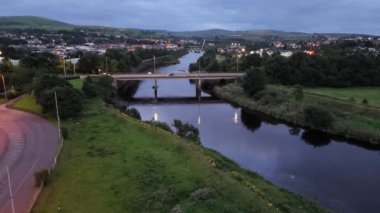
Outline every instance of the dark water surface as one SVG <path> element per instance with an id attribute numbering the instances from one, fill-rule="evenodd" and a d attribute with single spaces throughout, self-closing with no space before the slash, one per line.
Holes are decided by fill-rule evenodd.
<path id="1" fill-rule="evenodd" d="M 195 97 L 196 92 L 195 85 L 186 80 L 158 80 L 158 96 L 172 99 L 171 104 L 138 104 L 133 106 L 140 111 L 143 120 L 155 119 L 172 124 L 174 119 L 178 119 L 191 123 L 199 128 L 202 144 L 206 147 L 216 150 L 236 162 L 244 168 L 258 173 L 277 185 L 304 196 L 338 212 L 380 212 L 380 151 L 370 150 L 343 142 L 338 142 L 323 134 L 298 128 L 294 128 L 253 113 L 248 112 L 224 102 L 215 103 L 191 101 L 186 103 L 180 101 L 176 102 L 176 97 Z M 160 68 L 157 72 L 171 73 L 187 71 L 189 63 L 194 63 L 201 54 L 191 53 L 181 58 L 181 64 Z M 154 94 L 152 89 L 153 81 L 143 81 L 140 86 L 134 98 L 153 98 Z M 202 92 L 202 98 L 210 96 Z"/>

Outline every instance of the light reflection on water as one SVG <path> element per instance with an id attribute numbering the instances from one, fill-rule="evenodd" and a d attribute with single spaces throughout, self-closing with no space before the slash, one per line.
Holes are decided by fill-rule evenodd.
<path id="1" fill-rule="evenodd" d="M 198 104 L 168 104 L 134 105 L 140 112 L 143 120 L 157 120 L 165 122 L 171 125 L 174 119 L 179 119 L 197 126 L 200 131 L 201 142 L 204 146 L 220 152 L 246 169 L 257 172 L 274 183 L 285 188 L 316 200 L 325 206 L 340 212 L 377 212 L 380 207 L 380 158 L 379 151 L 368 150 L 360 147 L 331 139 L 329 136 L 295 127 L 291 127 L 273 120 L 234 107 L 226 103 Z M 195 97 L 195 85 L 183 80 L 173 81 L 158 81 L 159 89 L 159 96 L 176 97 Z M 172 70 L 186 70 L 189 63 L 195 61 L 198 55 L 190 54 L 181 59 L 181 64 L 160 69 L 159 72 L 172 72 Z M 153 97 L 152 82 L 146 81 L 141 83 L 135 97 Z M 203 92 L 202 96 L 207 96 Z"/>

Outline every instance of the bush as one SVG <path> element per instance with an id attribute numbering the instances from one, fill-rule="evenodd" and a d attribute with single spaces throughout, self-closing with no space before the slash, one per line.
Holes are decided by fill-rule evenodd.
<path id="1" fill-rule="evenodd" d="M 174 120 L 174 122 L 172 126 L 176 128 L 176 134 L 181 137 L 187 138 L 194 141 L 198 142 L 200 141 L 199 134 L 199 129 L 192 125 L 187 123 L 183 123 L 182 121 L 178 120 Z"/>
<path id="2" fill-rule="evenodd" d="M 34 83 L 34 93 L 38 100 L 44 91 L 52 89 L 56 87 L 61 87 L 65 86 L 68 87 L 72 87 L 72 85 L 67 81 L 56 76 L 48 74 L 46 74 L 36 79 Z"/>
<path id="3" fill-rule="evenodd" d="M 295 85 L 293 90 L 293 94 L 296 101 L 302 101 L 302 100 L 304 96 L 303 89 L 301 85 Z"/>
<path id="4" fill-rule="evenodd" d="M 76 116 L 81 114 L 83 107 L 83 98 L 81 93 L 77 90 L 71 87 L 63 86 L 65 87 L 57 87 L 49 90 L 45 90 L 40 96 L 37 100 L 41 105 L 43 109 L 43 113 L 48 113 L 56 111 L 55 104 L 55 97 L 54 93 L 56 93 L 57 97 L 59 112 L 60 117 L 63 119 Z"/>
<path id="5" fill-rule="evenodd" d="M 68 129 L 65 127 L 61 127 L 61 134 L 63 138 L 64 139 L 68 139 L 69 133 Z"/>
<path id="6" fill-rule="evenodd" d="M 369 102 L 365 97 L 362 101 L 363 104 L 369 104 Z"/>
<path id="7" fill-rule="evenodd" d="M 173 132 L 168 124 L 164 122 L 154 121 L 143 121 L 148 124 L 149 124 L 153 127 L 159 128 L 169 132 L 172 133 L 173 133 Z"/>
<path id="8" fill-rule="evenodd" d="M 136 108 L 129 108 L 125 110 L 126 114 L 133 118 L 140 120 L 141 120 L 141 116 L 139 112 Z"/>
<path id="9" fill-rule="evenodd" d="M 92 98 L 97 97 L 98 93 L 98 89 L 96 85 L 93 83 L 91 78 L 90 77 L 86 77 L 83 83 L 82 88 L 83 93 L 86 98 Z"/>
<path id="10" fill-rule="evenodd" d="M 242 82 L 242 86 L 244 90 L 249 96 L 253 96 L 254 95 L 258 92 L 264 90 L 266 86 L 266 80 L 264 71 L 262 69 L 254 68 L 250 70 L 249 70 L 244 77 Z"/>
<path id="11" fill-rule="evenodd" d="M 191 200 L 197 202 L 203 202 L 214 199 L 217 195 L 216 191 L 212 188 L 208 188 L 210 187 L 206 188 L 202 188 L 198 189 L 192 193 L 191 192 L 190 199 Z"/>
<path id="12" fill-rule="evenodd" d="M 304 117 L 306 124 L 311 125 L 312 127 L 325 129 L 329 128 L 334 120 L 333 115 L 328 111 L 323 108 L 315 106 L 307 106 L 305 107 L 304 108 Z"/>
<path id="13" fill-rule="evenodd" d="M 34 176 L 35 178 L 35 186 L 37 187 L 41 187 L 39 186 L 48 184 L 49 175 L 49 171 L 46 169 L 45 169 L 35 172 Z"/>

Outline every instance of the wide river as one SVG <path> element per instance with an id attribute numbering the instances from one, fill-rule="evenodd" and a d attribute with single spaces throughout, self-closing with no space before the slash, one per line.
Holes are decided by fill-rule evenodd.
<path id="1" fill-rule="evenodd" d="M 195 97 L 196 92 L 195 85 L 186 80 L 158 80 L 158 97 L 167 98 L 173 98 L 171 102 L 166 104 L 160 103 L 155 104 L 151 102 L 142 104 L 131 104 L 140 111 L 143 120 L 150 120 L 154 119 L 172 124 L 174 119 L 179 119 L 197 126 L 200 131 L 201 142 L 206 147 L 216 150 L 239 164 L 243 168 L 256 172 L 277 185 L 304 196 L 319 203 L 323 206 L 338 212 L 380 212 L 380 151 L 367 149 L 341 141 L 336 141 L 328 136 L 302 129 L 293 128 L 285 124 L 243 110 L 225 102 L 195 101 L 183 101 L 183 97 Z M 200 54 L 190 53 L 180 58 L 180 64 L 157 69 L 161 73 L 180 73 L 188 70 L 189 63 L 195 63 Z M 152 81 L 142 81 L 134 98 L 154 98 L 154 93 L 152 87 L 155 83 Z M 210 96 L 202 92 L 202 96 L 205 100 Z"/>

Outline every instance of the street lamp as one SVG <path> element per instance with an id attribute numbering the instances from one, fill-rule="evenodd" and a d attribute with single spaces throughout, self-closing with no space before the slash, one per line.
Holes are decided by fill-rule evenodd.
<path id="1" fill-rule="evenodd" d="M 4 75 L 1 75 L 3 85 L 4 91 L 5 100 L 7 101 L 8 100 L 7 95 L 6 85 L 5 82 Z"/>

